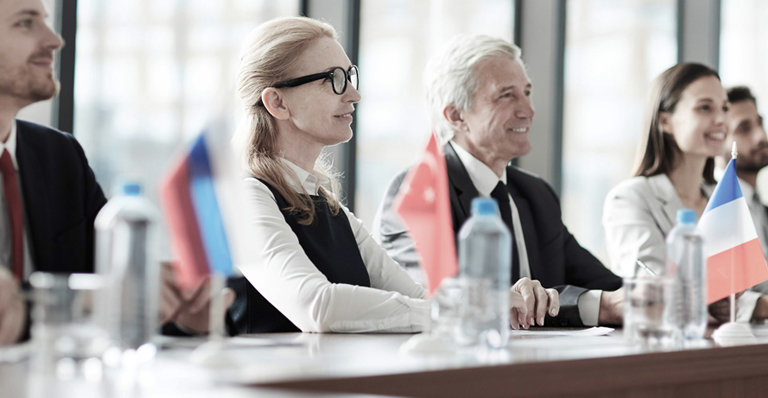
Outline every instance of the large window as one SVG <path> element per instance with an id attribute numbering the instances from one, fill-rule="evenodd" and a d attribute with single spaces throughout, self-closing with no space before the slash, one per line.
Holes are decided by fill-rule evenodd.
<path id="1" fill-rule="evenodd" d="M 211 119 L 234 114 L 240 108 L 234 89 L 241 42 L 252 29 L 272 17 L 298 15 L 298 1 L 276 0 L 241 0 L 221 1 L 199 0 L 79 0 L 75 87 L 75 133 L 85 150 L 99 182 L 108 194 L 120 182 L 128 179 L 142 181 L 149 197 L 157 202 L 157 186 L 163 173 L 188 140 L 200 132 Z"/>
<path id="2" fill-rule="evenodd" d="M 676 0 L 569 0 L 567 4 L 564 93 L 562 189 L 563 220 L 583 246 L 589 249 L 603 261 L 607 261 L 604 245 L 604 234 L 601 221 L 604 200 L 609 190 L 623 180 L 630 178 L 641 133 L 644 104 L 652 79 L 676 63 L 677 52 L 676 29 Z"/>
<path id="3" fill-rule="evenodd" d="M 765 109 L 768 102 L 768 51 L 768 26 L 764 23 L 768 15 L 768 2 L 760 0 L 723 0 L 722 4 L 721 25 L 720 74 L 724 86 L 746 85 L 750 87 L 758 99 L 761 109 Z"/>
<path id="4" fill-rule="evenodd" d="M 764 22 L 768 16 L 768 2 L 757 0 L 723 0 L 721 18 L 720 61 L 720 74 L 724 87 L 728 88 L 739 85 L 749 86 L 757 100 L 760 115 L 768 115 L 768 57 L 768 27 Z M 765 168 L 758 175 L 758 188 L 761 198 L 768 198 L 768 173 Z"/>
<path id="5" fill-rule="evenodd" d="M 425 146 L 431 130 L 422 81 L 423 69 L 429 58 L 450 38 L 461 33 L 481 33 L 512 40 L 514 15 L 513 0 L 461 0 L 427 1 L 396 0 L 392 1 L 362 1 L 360 27 L 360 47 L 359 62 L 361 77 L 360 90 L 363 98 L 357 116 L 357 157 L 355 210 L 357 215 L 370 227 L 387 185 L 394 175 L 416 162 Z"/>

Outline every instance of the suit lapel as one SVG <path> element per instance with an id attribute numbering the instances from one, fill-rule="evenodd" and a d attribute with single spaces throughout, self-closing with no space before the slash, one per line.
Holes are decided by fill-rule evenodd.
<path id="1" fill-rule="evenodd" d="M 51 234 L 49 222 L 49 207 L 47 203 L 47 196 L 44 173 L 39 166 L 41 162 L 33 147 L 29 144 L 30 140 L 22 124 L 17 123 L 17 144 L 16 153 L 24 199 L 25 212 L 27 217 L 31 244 L 31 251 L 36 270 L 45 271 L 51 271 L 48 266 L 51 262 L 49 251 L 45 250 L 51 243 Z"/>
<path id="2" fill-rule="evenodd" d="M 461 226 L 471 214 L 471 203 L 473 199 L 480 196 L 473 184 L 464 166 L 452 146 L 449 143 L 444 146 L 444 150 L 450 185 L 456 194 L 461 208 L 457 213 L 458 218 L 456 221 L 461 225 L 453 226 L 457 232 Z"/>
<path id="3" fill-rule="evenodd" d="M 676 214 L 678 210 L 683 208 L 682 204 L 677 193 L 668 176 L 664 174 L 648 177 L 648 182 L 655 196 L 659 203 L 665 218 L 660 221 L 659 226 L 664 234 L 666 235 L 676 223 L 677 218 Z"/>
<path id="4" fill-rule="evenodd" d="M 541 262 L 539 250 L 538 238 L 530 204 L 527 198 L 523 193 L 520 188 L 523 184 L 519 184 L 517 178 L 519 172 L 513 167 L 509 166 L 507 169 L 507 186 L 518 210 L 519 215 L 531 274 L 531 279 L 540 279 L 547 273 L 541 272 Z"/>

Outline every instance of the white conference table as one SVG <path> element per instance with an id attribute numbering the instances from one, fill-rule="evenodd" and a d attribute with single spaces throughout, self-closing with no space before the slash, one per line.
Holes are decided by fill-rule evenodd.
<path id="1" fill-rule="evenodd" d="M 392 396 L 423 397 L 655 397 L 663 396 L 730 397 L 768 397 L 768 337 L 758 337 L 753 344 L 731 347 L 719 347 L 709 339 L 696 347 L 663 352 L 645 352 L 624 343 L 620 329 L 607 336 L 591 337 L 514 337 L 508 350 L 488 352 L 469 350 L 452 354 L 414 355 L 401 353 L 399 347 L 413 335 L 359 334 L 309 334 L 295 333 L 246 336 L 236 339 L 226 353 L 230 366 L 212 371 L 198 367 L 188 362 L 194 340 L 188 340 L 160 352 L 146 380 L 127 395 L 112 394 L 121 388 L 91 387 L 88 393 L 73 395 L 81 398 L 101 396 L 182 397 L 305 397 L 346 396 L 342 394 L 370 394 Z M 12 396 L 33 396 L 34 384 L 30 382 L 28 360 L 13 364 L 0 364 L 0 386 L 16 385 L 15 395 L 0 393 L 1 397 Z M 77 391 L 72 382 L 65 382 L 61 388 Z"/>

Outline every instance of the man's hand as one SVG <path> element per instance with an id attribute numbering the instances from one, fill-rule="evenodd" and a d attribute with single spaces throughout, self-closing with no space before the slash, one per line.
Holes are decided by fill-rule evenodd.
<path id="1" fill-rule="evenodd" d="M 756 321 L 760 321 L 768 318 L 768 296 L 763 295 L 758 298 L 752 317 L 752 320 Z"/>
<path id="2" fill-rule="evenodd" d="M 539 281 L 526 278 L 521 278 L 511 287 L 510 296 L 510 306 L 511 310 L 510 319 L 510 324 L 513 329 L 519 330 L 521 326 L 526 329 L 534 325 L 538 322 L 540 326 L 544 325 L 545 316 L 548 312 L 551 316 L 556 316 L 559 312 L 559 295 L 557 291 L 553 289 L 544 289 Z"/>
<path id="3" fill-rule="evenodd" d="M 209 329 L 209 321 L 211 296 L 210 289 L 210 281 L 207 277 L 196 287 L 188 291 L 181 291 L 176 285 L 172 268 L 174 266 L 169 262 L 162 262 L 161 302 L 160 307 L 161 324 L 171 321 L 196 333 L 207 333 Z M 224 296 L 225 308 L 229 308 L 235 301 L 235 292 L 229 288 L 225 288 L 219 293 Z"/>
<path id="4" fill-rule="evenodd" d="M 709 305 L 708 308 L 709 315 L 711 315 L 712 319 L 709 319 L 709 323 L 713 323 L 720 324 L 725 323 L 730 321 L 730 295 Z M 736 312 L 738 312 L 738 300 L 741 296 L 743 292 L 741 292 L 736 294 L 736 301 L 735 305 L 736 309 Z M 758 302 L 759 305 L 759 299 Z"/>
<path id="5" fill-rule="evenodd" d="M 599 325 L 622 325 L 623 323 L 624 301 L 625 291 L 623 287 L 615 291 L 603 291 L 601 295 L 598 322 Z"/>
<path id="6" fill-rule="evenodd" d="M 0 266 L 0 346 L 8 345 L 16 343 L 21 338 L 27 318 L 27 314 L 24 302 L 19 292 L 19 288 L 18 284 L 8 270 L 4 267 Z"/>

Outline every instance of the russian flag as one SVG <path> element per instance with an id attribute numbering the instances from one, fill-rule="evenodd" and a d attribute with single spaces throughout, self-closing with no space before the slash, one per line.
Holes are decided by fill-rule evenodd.
<path id="1" fill-rule="evenodd" d="M 735 171 L 735 159 L 732 159 L 726 167 L 724 175 L 716 187 L 698 224 L 704 235 L 706 246 L 708 281 L 708 302 L 712 303 L 730 295 L 747 289 L 768 279 L 768 269 L 747 203 L 741 191 Z"/>
<path id="2" fill-rule="evenodd" d="M 178 285 L 184 289 L 190 289 L 199 284 L 201 279 L 214 272 L 221 274 L 227 277 L 232 275 L 234 271 L 231 238 L 227 233 L 232 220 L 227 214 L 232 212 L 226 202 L 228 181 L 232 180 L 228 167 L 218 167 L 217 158 L 227 157 L 226 153 L 219 156 L 211 144 L 213 140 L 204 132 L 196 138 L 187 154 L 172 167 L 161 183 L 161 201 L 169 226 L 172 247 L 180 266 L 174 267 Z"/>

